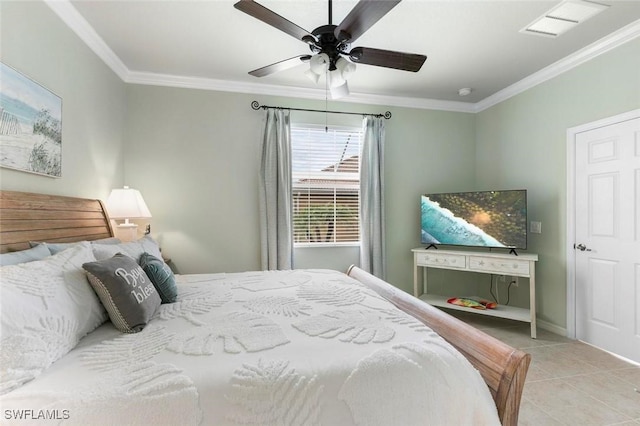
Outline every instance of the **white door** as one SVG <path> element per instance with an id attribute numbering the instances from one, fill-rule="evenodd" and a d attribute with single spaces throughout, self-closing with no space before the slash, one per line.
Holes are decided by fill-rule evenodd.
<path id="1" fill-rule="evenodd" d="M 575 141 L 575 187 L 576 193 L 575 246 L 576 338 L 640 363 L 640 117 L 577 134 Z"/>

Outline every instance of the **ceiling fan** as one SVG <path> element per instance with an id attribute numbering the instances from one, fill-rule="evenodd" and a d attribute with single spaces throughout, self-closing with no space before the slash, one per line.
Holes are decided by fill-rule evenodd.
<path id="1" fill-rule="evenodd" d="M 319 78 L 318 69 L 324 67 L 338 84 L 331 84 L 337 87 L 342 85 L 341 95 L 346 88 L 346 76 L 355 70 L 353 63 L 370 65 L 414 72 L 419 71 L 427 57 L 423 55 L 365 47 L 350 48 L 351 44 L 402 0 L 360 0 L 339 25 L 332 25 L 332 0 L 328 0 L 328 23 L 309 32 L 253 0 L 241 0 L 234 4 L 235 8 L 284 32 L 307 44 L 313 54 L 303 54 L 250 71 L 249 74 L 258 77 L 263 77 L 298 65 L 302 62 L 311 62 L 311 71 Z"/>

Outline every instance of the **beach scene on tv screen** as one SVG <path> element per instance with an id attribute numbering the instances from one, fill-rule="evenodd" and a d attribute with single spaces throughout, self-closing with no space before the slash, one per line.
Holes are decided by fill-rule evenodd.
<path id="1" fill-rule="evenodd" d="M 526 248 L 527 232 L 526 197 L 523 191 L 488 191 L 484 192 L 450 193 L 446 194 L 429 194 L 421 196 L 421 225 L 422 231 L 421 240 L 422 244 L 434 244 L 514 248 Z"/>

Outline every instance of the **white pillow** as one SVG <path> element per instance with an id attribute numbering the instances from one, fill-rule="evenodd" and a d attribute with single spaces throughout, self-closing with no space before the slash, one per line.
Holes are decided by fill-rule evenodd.
<path id="1" fill-rule="evenodd" d="M 107 317 L 106 311 L 89 283 L 82 265 L 95 260 L 89 243 L 83 243 L 42 260 L 16 265 L 4 266 L 0 268 L 0 348 L 0 395 L 18 387 L 37 376 L 54 362 L 59 359 L 76 346 L 80 339 L 106 321 Z"/>
<path id="2" fill-rule="evenodd" d="M 13 265 L 29 262 L 37 260 L 41 260 L 51 255 L 49 249 L 45 246 L 37 246 L 32 248 L 15 252 L 0 254 L 0 266 Z"/>
<path id="3" fill-rule="evenodd" d="M 42 246 L 46 247 L 51 254 L 56 254 L 59 252 L 74 246 L 84 241 L 68 243 L 50 243 L 44 242 L 30 241 L 29 243 L 31 247 L 35 247 Z M 92 240 L 88 243 L 95 244 L 117 244 L 122 242 L 117 238 L 113 237 L 103 238 L 104 239 Z"/>
<path id="4" fill-rule="evenodd" d="M 156 241 L 149 236 L 145 236 L 139 240 L 125 243 L 115 244 L 93 244 L 92 246 L 94 255 L 98 261 L 109 259 L 118 253 L 123 253 L 133 258 L 138 263 L 139 263 L 141 255 L 146 252 L 162 260 L 162 257 L 159 246 Z"/>

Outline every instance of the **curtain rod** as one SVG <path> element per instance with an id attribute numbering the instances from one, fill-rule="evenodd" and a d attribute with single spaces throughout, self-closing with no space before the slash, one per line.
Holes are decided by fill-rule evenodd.
<path id="1" fill-rule="evenodd" d="M 338 111 L 324 110 L 306 109 L 283 107 L 276 106 L 260 105 L 258 101 L 253 101 L 251 104 L 252 109 L 256 110 L 261 109 L 283 109 L 296 111 L 315 112 L 338 114 L 361 115 L 365 116 L 382 117 L 386 119 L 390 119 L 392 115 L 390 111 L 387 111 L 383 114 L 376 114 L 364 113 L 350 112 Z"/>

